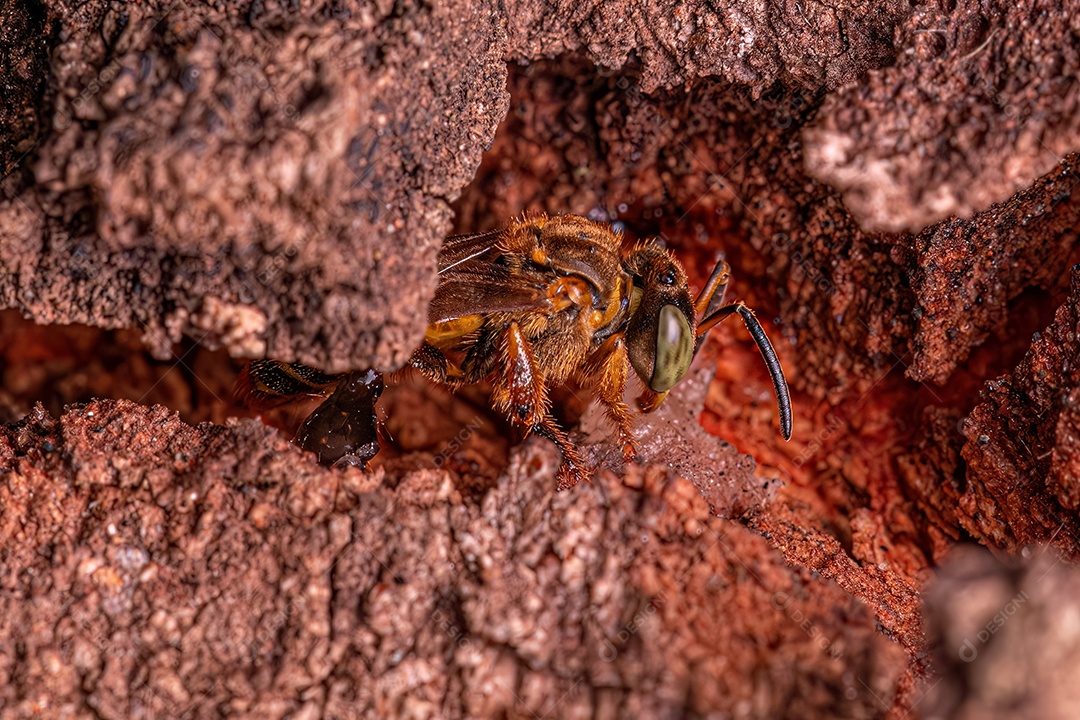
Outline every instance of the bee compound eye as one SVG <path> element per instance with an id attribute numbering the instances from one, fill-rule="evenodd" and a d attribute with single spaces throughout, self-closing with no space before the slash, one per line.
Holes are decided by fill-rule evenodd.
<path id="1" fill-rule="evenodd" d="M 658 277 L 658 282 L 664 285 L 669 286 L 674 285 L 675 281 L 675 274 L 673 270 L 669 268 L 663 272 Z"/>
<path id="2" fill-rule="evenodd" d="M 654 368 L 649 384 L 650 389 L 658 393 L 667 391 L 681 380 L 688 370 L 694 355 L 694 340 L 690 326 L 685 316 L 677 306 L 670 304 L 662 306 L 658 318 Z"/>

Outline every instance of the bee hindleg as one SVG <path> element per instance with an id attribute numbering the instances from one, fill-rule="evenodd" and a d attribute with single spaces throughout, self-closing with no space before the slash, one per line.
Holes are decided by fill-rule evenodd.
<path id="1" fill-rule="evenodd" d="M 261 409 L 270 409 L 300 398 L 330 395 L 344 376 L 325 374 L 315 368 L 298 363 L 290 363 L 266 359 L 251 361 L 243 368 L 234 389 L 234 396 L 250 407 Z"/>
<path id="2" fill-rule="evenodd" d="M 543 378 L 539 372 L 531 344 L 522 334 L 517 322 L 511 322 L 499 342 L 498 362 L 492 395 L 495 406 L 507 415 L 511 421 L 531 429 L 542 424 L 548 412 L 548 400 Z"/>
<path id="3" fill-rule="evenodd" d="M 633 420 L 629 408 L 623 399 L 627 383 L 629 362 L 623 333 L 618 333 L 608 338 L 593 354 L 587 363 L 585 373 L 587 377 L 597 378 L 597 397 L 605 407 L 608 418 L 618 427 L 618 440 L 626 462 L 634 461 L 637 456 L 637 446 L 632 434 Z"/>
<path id="4" fill-rule="evenodd" d="M 557 473 L 557 490 L 562 491 L 573 487 L 578 483 L 589 478 L 589 473 L 584 460 L 566 432 L 560 428 L 554 418 L 549 414 L 545 414 L 543 420 L 533 428 L 536 433 L 551 440 L 561 452 L 562 460 Z"/>
<path id="5" fill-rule="evenodd" d="M 413 354 L 410 359 L 410 364 L 431 380 L 438 383 L 446 383 L 448 378 L 448 362 L 446 356 L 439 350 L 425 341 Z"/>

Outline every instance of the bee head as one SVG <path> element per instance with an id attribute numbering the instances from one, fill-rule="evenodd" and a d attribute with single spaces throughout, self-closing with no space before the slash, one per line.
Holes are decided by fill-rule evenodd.
<path id="1" fill-rule="evenodd" d="M 672 254 L 657 244 L 638 246 L 626 259 L 624 265 L 633 282 L 626 335 L 627 351 L 634 370 L 649 389 L 656 393 L 665 393 L 685 376 L 695 355 L 696 345 L 696 318 L 685 271 Z"/>

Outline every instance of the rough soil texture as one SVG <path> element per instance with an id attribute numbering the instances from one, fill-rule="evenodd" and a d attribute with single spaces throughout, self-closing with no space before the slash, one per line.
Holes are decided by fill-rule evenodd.
<path id="1" fill-rule="evenodd" d="M 980 628 L 1010 603 L 1008 592 L 966 605 L 954 589 L 923 604 L 929 581 L 979 588 L 974 574 L 936 568 L 962 540 L 1021 555 L 1049 541 L 1064 559 L 1008 576 L 1032 597 L 1076 583 L 1080 397 L 1080 278 L 1069 284 L 1080 202 L 1075 154 L 1049 165 L 1038 137 L 1064 153 L 1075 148 L 1075 86 L 1055 79 L 1076 66 L 1075 19 L 1030 8 L 782 5 L 640 6 L 462 1 L 448 4 L 67 5 L 5 7 L 0 34 L 6 99 L 0 159 L 12 168 L 0 197 L 0 301 L 43 325 L 0 312 L 0 613 L 0 715 L 334 717 L 979 717 L 1016 697 L 993 694 L 993 677 L 1047 661 L 956 665 L 941 627 Z M 639 429 L 646 463 L 624 468 L 585 392 L 557 389 L 557 411 L 599 470 L 593 482 L 556 495 L 552 446 L 515 437 L 478 386 L 454 396 L 410 375 L 393 376 L 380 404 L 385 433 L 373 473 L 325 469 L 239 409 L 229 395 L 240 356 L 266 354 L 335 369 L 400 365 L 420 336 L 442 236 L 496 227 L 527 208 L 617 222 L 631 240 L 659 234 L 699 284 L 722 253 L 735 270 L 729 293 L 756 308 L 794 387 L 794 440 L 780 441 L 770 382 L 752 341 L 733 318 L 714 331 L 697 369 Z M 821 160 L 822 132 L 859 159 L 894 163 L 888 181 Z M 1045 717 L 1074 717 L 1075 683 L 1054 683 L 1037 709 Z M 904 206 L 876 226 L 859 204 L 869 190 L 892 192 Z M 1052 601 L 1026 604 L 1024 628 L 1061 622 Z M 292 406 L 266 419 L 292 433 L 306 411 Z M 911 116 L 910 148 L 880 139 Z M 947 211 L 932 203 L 931 185 L 954 199 Z"/>
<path id="2" fill-rule="evenodd" d="M 1080 593 L 1080 577 L 1053 552 L 1030 552 L 1003 562 L 981 549 L 961 545 L 952 554 L 926 592 L 927 632 L 936 649 L 935 663 L 944 678 L 926 697 L 925 717 L 946 717 L 966 720 L 991 717 L 1009 720 L 1028 718 L 1063 720 L 1080 715 L 1080 701 L 1074 688 L 1080 679 L 1080 628 L 1075 621 Z"/>
<path id="3" fill-rule="evenodd" d="M 0 176 L 5 178 L 36 142 L 40 129 L 38 118 L 41 98 L 46 86 L 49 43 L 45 31 L 44 12 L 38 3 L 21 0 L 3 0 L 0 4 L 0 66 L 3 70 L 0 80 L 0 94 L 4 99 L 0 111 Z"/>
<path id="4" fill-rule="evenodd" d="M 1061 4 L 1030 0 L 1016 2 L 961 0 L 950 13 L 932 3 L 918 8 L 896 30 L 897 62 L 832 95 L 805 134 L 808 172 L 842 190 L 846 206 L 865 228 L 885 231 L 918 231 L 950 216 L 969 217 L 992 203 L 1003 201 L 1052 169 L 1064 155 L 1080 147 L 1080 3 L 1070 0 Z"/>
<path id="5" fill-rule="evenodd" d="M 706 432 L 699 423 L 714 370 L 714 360 L 707 354 L 699 359 L 679 385 L 679 391 L 633 429 L 638 446 L 639 462 L 663 464 L 680 477 L 693 483 L 708 504 L 712 513 L 723 518 L 739 518 L 758 511 L 774 500 L 779 483 L 776 478 L 758 476 L 753 458 L 739 453 L 733 445 Z M 578 428 L 584 438 L 585 456 L 595 466 L 621 471 L 625 467 L 610 422 L 599 404 L 592 404 L 580 420 Z"/>
<path id="6" fill-rule="evenodd" d="M 1070 266 L 1080 259 L 1075 250 L 1080 224 L 1080 159 L 1072 153 L 1048 174 L 1004 203 L 996 204 L 967 221 L 953 219 L 938 224 L 919 235 L 914 242 L 914 257 L 905 262 L 918 305 L 911 312 L 917 319 L 913 347 L 914 357 L 906 373 L 915 380 L 944 384 L 973 349 L 1006 324 L 1010 302 L 1027 288 L 1036 287 L 1059 293 L 1067 289 Z"/>
<path id="7" fill-rule="evenodd" d="M 239 355 L 291 357 L 339 371 L 360 364 L 399 367 L 422 336 L 415 319 L 434 291 L 434 258 L 452 218 L 446 200 L 468 181 L 506 106 L 504 53 L 495 17 L 483 7 L 466 2 L 422 8 L 338 4 L 297 7 L 272 2 L 222 8 L 184 3 L 49 5 L 51 65 L 47 128 L 0 200 L 0 229 L 4 240 L 0 272 L 0 302 L 42 323 L 87 323 L 107 327 L 141 327 L 160 357 L 184 334 Z"/>
<path id="8" fill-rule="evenodd" d="M 217 716 L 442 717 L 625 716 L 658 717 L 726 711 L 749 717 L 873 717 L 892 696 L 902 652 L 877 633 L 868 610 L 836 586 L 789 565 L 765 540 L 736 522 L 717 519 L 694 485 L 655 466 L 634 469 L 621 480 L 606 472 L 574 493 L 554 493 L 555 451 L 535 441 L 513 452 L 509 467 L 493 489 L 479 498 L 455 487 L 451 473 L 419 470 L 392 487 L 381 474 L 325 470 L 258 421 L 190 427 L 164 408 L 106 400 L 72 407 L 58 419 L 38 410 L 0 435 L 5 484 L 0 492 L 0 540 L 5 551 L 2 646 L 22 650 L 0 656 L 0 698 L 7 716 L 95 712 L 100 717 Z"/>
<path id="9" fill-rule="evenodd" d="M 465 0 L 449 4 L 261 3 L 222 7 L 169 2 L 127 7 L 98 2 L 45 5 L 38 14 L 16 9 L 3 31 L 24 56 L 9 59 L 19 82 L 5 111 L 13 117 L 48 117 L 42 137 L 27 129 L 0 143 L 0 158 L 30 157 L 0 199 L 0 306 L 16 307 L 39 323 L 87 323 L 107 327 L 141 327 L 161 358 L 183 334 L 245 356 L 269 355 L 334 369 L 401 366 L 421 338 L 418 322 L 434 289 L 435 254 L 450 225 L 449 201 L 470 178 L 507 109 L 505 58 L 530 59 L 583 47 L 602 66 L 617 70 L 632 56 L 643 59 L 647 87 L 677 86 L 700 75 L 716 74 L 762 89 L 781 79 L 802 86 L 835 86 L 889 60 L 892 27 L 904 14 L 901 3 L 891 2 L 864 16 L 851 6 L 807 5 L 800 17 L 788 16 L 780 5 L 640 8 L 537 2 L 501 3 Z M 53 21 L 51 35 L 39 31 L 45 14 Z M 48 104 L 41 106 L 44 77 L 49 79 Z M 51 50 L 51 74 L 41 65 Z M 17 44 L 37 28 L 33 42 Z"/>
<path id="10" fill-rule="evenodd" d="M 971 535 L 997 547 L 1014 551 L 1036 541 L 1062 537 L 1065 547 L 1073 551 L 1080 526 L 1076 513 L 1080 492 L 1080 476 L 1070 470 L 1069 464 L 1075 462 L 1076 426 L 1075 400 L 1080 383 L 1080 347 L 1077 340 L 1080 329 L 1080 267 L 1073 271 L 1071 292 L 1065 304 L 1058 309 L 1052 325 L 1034 338 L 1030 351 L 1012 374 L 989 383 L 983 397 L 963 425 L 967 441 L 962 452 L 969 470 L 969 484 L 959 506 L 971 520 L 963 524 Z"/>
<path id="11" fill-rule="evenodd" d="M 795 8 L 781 2 L 742 3 L 733 1 L 684 3 L 667 0 L 647 3 L 595 0 L 583 2 L 528 0 L 504 4 L 511 57 L 533 61 L 572 51 L 583 55 L 602 69 L 618 71 L 632 58 L 641 63 L 643 89 L 647 92 L 677 87 L 694 79 L 714 76 L 759 90 L 780 82 L 800 88 L 838 87 L 855 80 L 869 68 L 882 67 L 893 58 L 891 42 L 895 27 L 910 13 L 904 3 L 888 0 L 866 4 L 806 2 Z"/>

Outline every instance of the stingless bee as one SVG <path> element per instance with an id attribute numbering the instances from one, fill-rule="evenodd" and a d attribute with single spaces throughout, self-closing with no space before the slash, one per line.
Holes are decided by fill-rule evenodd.
<path id="1" fill-rule="evenodd" d="M 628 462 L 636 457 L 632 414 L 623 399 L 631 367 L 645 387 L 637 402 L 644 413 L 658 408 L 672 387 L 685 376 L 708 331 L 731 314 L 739 314 L 765 360 L 775 389 L 783 438 L 791 439 L 790 393 L 776 353 L 753 312 L 741 302 L 722 304 L 730 270 L 726 262 L 719 261 L 696 300 L 691 297 L 686 272 L 673 254 L 655 242 L 642 243 L 623 254 L 621 237 L 607 225 L 572 215 L 549 217 L 540 215 L 516 220 L 503 230 L 448 238 L 439 255 L 439 282 L 429 311 L 424 343 L 413 355 L 410 364 L 434 381 L 454 388 L 486 380 L 492 385 L 492 402 L 514 425 L 551 439 L 563 454 L 557 477 L 559 489 L 569 488 L 589 475 L 582 456 L 552 415 L 547 389 L 573 378 L 592 386 L 618 432 L 618 441 Z M 309 383 L 308 392 L 324 392 L 333 385 Z M 257 382 L 261 372 L 253 365 L 247 373 Z M 318 376 L 318 380 L 332 383 L 334 376 Z"/>

